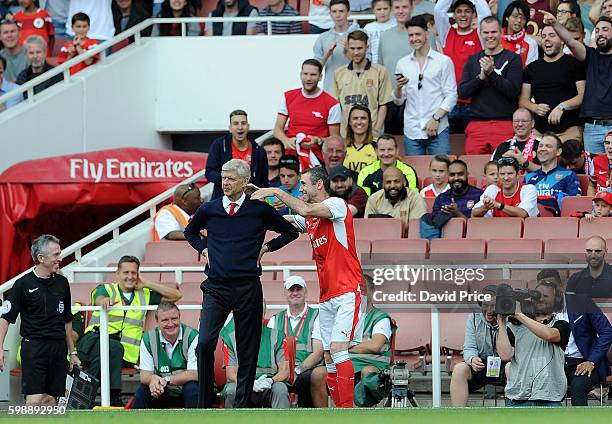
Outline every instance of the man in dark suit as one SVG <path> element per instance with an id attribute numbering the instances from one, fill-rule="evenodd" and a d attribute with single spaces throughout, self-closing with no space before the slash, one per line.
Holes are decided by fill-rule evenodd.
<path id="1" fill-rule="evenodd" d="M 263 294 L 260 280 L 261 270 L 260 259 L 266 252 L 278 250 L 298 237 L 298 231 L 267 203 L 250 199 L 244 194 L 251 175 L 251 170 L 247 162 L 237 159 L 232 159 L 222 165 L 220 182 L 223 190 L 223 196 L 204 204 L 198 209 L 184 233 L 189 243 L 207 258 L 205 273 L 208 277 L 201 285 L 204 294 L 200 322 L 198 349 L 198 370 L 200 389 L 198 406 L 207 408 L 212 406 L 214 399 L 214 354 L 220 330 L 231 310 L 234 316 L 238 363 L 237 386 L 234 407 L 247 407 L 254 384 L 261 333 L 261 322 Z M 264 244 L 264 238 L 268 229 L 281 234 Z M 207 229 L 207 238 L 201 238 L 200 231 Z"/>

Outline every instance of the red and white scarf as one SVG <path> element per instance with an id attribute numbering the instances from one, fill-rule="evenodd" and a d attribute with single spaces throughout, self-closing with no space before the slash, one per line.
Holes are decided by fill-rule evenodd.
<path id="1" fill-rule="evenodd" d="M 521 56 L 523 67 L 525 66 L 526 61 L 529 51 L 529 44 L 525 40 L 526 32 L 524 29 L 516 33 L 511 35 L 507 34 L 507 29 L 503 29 L 503 34 L 502 38 L 501 43 L 504 49 L 511 51 Z"/>

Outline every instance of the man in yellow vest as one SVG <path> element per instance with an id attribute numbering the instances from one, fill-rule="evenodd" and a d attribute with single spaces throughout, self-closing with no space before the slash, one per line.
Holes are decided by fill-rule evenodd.
<path id="1" fill-rule="evenodd" d="M 158 305 L 163 299 L 174 303 L 181 298 L 181 293 L 171 286 L 153 282 L 143 279 L 139 272 L 140 261 L 134 256 L 122 256 L 119 261 L 116 273 L 118 282 L 102 284 L 96 287 L 92 293 L 92 304 L 100 306 L 105 310 L 113 306 L 135 306 Z M 121 390 L 121 369 L 123 365 L 132 366 L 138 362 L 139 352 L 146 316 L 146 311 L 140 310 L 108 310 L 108 317 L 111 406 L 123 406 L 120 396 Z M 89 325 L 85 330 L 85 334 L 79 340 L 77 344 L 77 350 L 82 361 L 96 378 L 100 379 L 100 350 L 99 337 L 100 311 L 94 311 Z"/>
<path id="2" fill-rule="evenodd" d="M 166 240 L 185 240 L 184 234 L 184 230 L 192 216 L 201 204 L 200 189 L 193 183 L 188 185 L 186 184 L 178 186 L 175 190 L 173 197 L 173 203 L 162 207 L 157 213 L 153 219 L 153 241 Z"/>
<path id="3" fill-rule="evenodd" d="M 155 313 L 158 326 L 144 334 L 140 347 L 140 385 L 136 391 L 133 409 L 159 409 L 171 407 L 176 408 L 196 408 L 198 401 L 198 380 L 196 351 L 198 335 L 198 331 L 180 322 L 180 310 L 175 304 L 165 301 L 161 301 Z"/>

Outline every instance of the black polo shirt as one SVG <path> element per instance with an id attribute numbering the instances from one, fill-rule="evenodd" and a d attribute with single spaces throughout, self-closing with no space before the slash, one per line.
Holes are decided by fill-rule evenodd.
<path id="1" fill-rule="evenodd" d="M 32 339 L 43 339 L 62 340 L 66 339 L 65 323 L 72 321 L 70 287 L 67 279 L 59 274 L 53 274 L 49 279 L 39 278 L 34 272 L 30 272 L 16 281 L 7 300 L 3 305 L 2 318 L 9 322 L 14 324 L 18 316 L 21 315 L 21 326 L 20 333 L 23 338 Z"/>
<path id="2" fill-rule="evenodd" d="M 571 275 L 567 283 L 567 292 L 573 292 L 579 294 L 584 294 L 589 295 L 593 298 L 612 298 L 612 265 L 605 263 L 601 274 L 597 278 L 593 278 L 590 273 L 588 267 L 578 272 Z"/>

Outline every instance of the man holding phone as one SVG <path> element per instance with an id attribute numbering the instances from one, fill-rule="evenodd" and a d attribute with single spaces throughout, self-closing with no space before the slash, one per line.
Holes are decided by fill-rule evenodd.
<path id="1" fill-rule="evenodd" d="M 468 169 L 467 164 L 463 161 L 458 159 L 451 162 L 448 168 L 449 180 L 450 189 L 442 193 L 437 196 L 432 209 L 432 213 L 443 212 L 455 217 L 469 218 L 471 215 L 471 210 L 479 200 L 484 191 L 479 188 L 468 184 Z"/>

